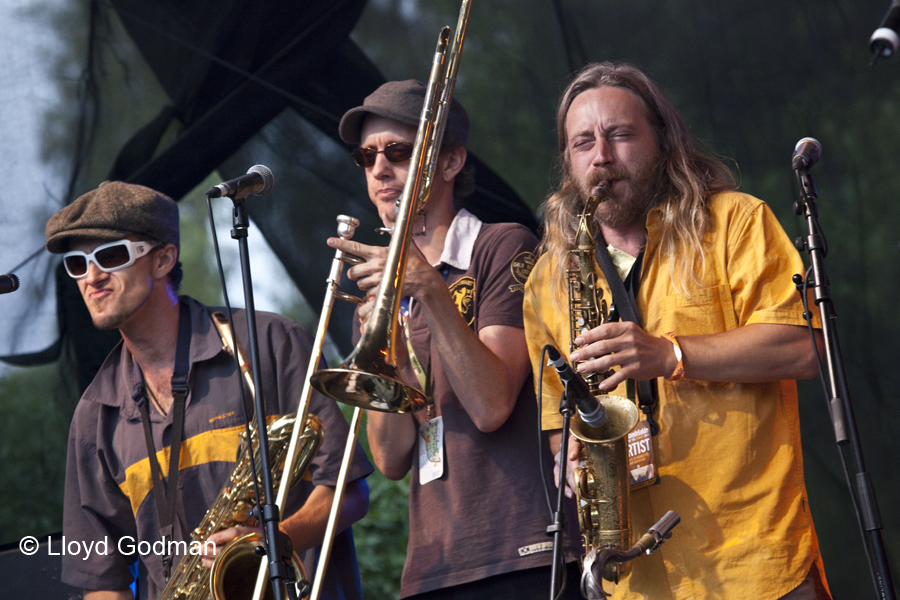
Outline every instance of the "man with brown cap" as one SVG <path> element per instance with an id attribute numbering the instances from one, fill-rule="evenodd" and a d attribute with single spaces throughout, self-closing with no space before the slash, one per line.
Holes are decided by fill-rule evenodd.
<path id="1" fill-rule="evenodd" d="M 401 585 L 401 598 L 546 598 L 550 587 L 551 544 L 545 530 L 550 521 L 540 469 L 551 470 L 550 452 L 538 453 L 536 410 L 522 320 L 522 291 L 534 259 L 535 235 L 517 224 L 486 224 L 453 202 L 472 189 L 472 178 L 466 167 L 468 118 L 460 102 L 453 101 L 424 216 L 416 217 L 414 243 L 410 247 L 403 291 L 400 370 L 406 381 L 421 388 L 431 399 L 426 409 L 412 414 L 368 412 L 368 438 L 375 463 L 388 478 L 399 480 L 411 472 L 408 550 Z M 406 180 L 426 88 L 419 82 L 410 80 L 385 83 L 342 118 L 339 129 L 343 141 L 356 146 L 351 155 L 364 170 L 369 193 L 385 227 L 391 228 L 396 218 L 395 210 Z M 348 269 L 348 276 L 370 295 L 358 312 L 360 330 L 364 330 L 385 265 L 387 249 L 331 238 L 327 244 L 366 259 L 365 263 Z M 570 577 L 572 597 L 577 597 L 577 569 Z"/>
<path id="2" fill-rule="evenodd" d="M 169 197 L 143 186 L 107 181 L 55 214 L 46 226 L 48 251 L 64 254 L 65 269 L 76 281 L 96 327 L 119 330 L 122 338 L 78 403 L 70 429 L 63 526 L 68 545 L 76 542 L 93 551 L 64 555 L 62 581 L 85 589 L 86 600 L 132 598 L 130 566 L 138 559 L 137 598 L 156 598 L 178 560 L 179 541 L 187 541 L 231 473 L 240 436 L 244 429 L 237 369 L 210 317 L 214 310 L 176 292 L 180 281 L 178 207 Z M 310 407 L 328 431 L 304 481 L 292 490 L 281 526 L 299 553 L 315 547 L 323 537 L 348 427 L 334 401 L 314 393 Z M 311 338 L 289 319 L 261 311 L 257 316 L 261 369 L 269 417 L 295 411 L 310 357 Z M 333 598 L 361 597 L 351 531 L 347 529 L 335 539 L 336 550 L 329 567 L 324 595 Z M 359 451 L 341 511 L 341 529 L 365 515 L 369 493 L 363 478 L 373 469 Z M 217 532 L 210 538 L 218 548 L 249 528 L 236 527 Z M 234 313 L 236 336 L 247 348 L 246 319 L 242 310 Z M 242 402 L 252 415 L 252 399 L 247 391 Z M 177 457 L 178 469 L 169 470 L 170 456 Z M 177 544 L 156 543 L 173 539 Z"/>

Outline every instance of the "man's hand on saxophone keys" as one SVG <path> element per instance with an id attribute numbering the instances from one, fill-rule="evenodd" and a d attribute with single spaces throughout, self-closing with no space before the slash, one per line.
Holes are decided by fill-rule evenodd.
<path id="1" fill-rule="evenodd" d="M 212 568 L 217 554 L 229 544 L 233 540 L 243 535 L 260 531 L 260 527 L 235 526 L 218 531 L 210 535 L 206 542 L 213 542 L 213 548 L 209 548 L 210 545 L 205 543 L 201 545 L 201 564 L 207 568 Z"/>
<path id="2" fill-rule="evenodd" d="M 668 377 L 678 365 L 672 343 L 661 337 L 651 336 L 633 322 L 622 322 L 606 323 L 590 330 L 575 339 L 574 343 L 580 347 L 568 357 L 573 364 L 577 363 L 578 373 L 604 372 L 618 366 L 613 375 L 601 382 L 600 387 L 603 392 L 610 392 L 626 379 L 649 380 L 659 377 Z"/>

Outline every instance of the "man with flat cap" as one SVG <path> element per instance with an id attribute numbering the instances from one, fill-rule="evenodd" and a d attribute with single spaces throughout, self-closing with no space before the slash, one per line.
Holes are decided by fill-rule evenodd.
<path id="1" fill-rule="evenodd" d="M 231 473 L 244 424 L 236 365 L 212 321 L 212 309 L 177 292 L 180 281 L 178 207 L 172 199 L 144 186 L 107 181 L 55 214 L 46 225 L 47 250 L 64 254 L 65 269 L 76 281 L 94 323 L 99 329 L 118 329 L 122 337 L 78 403 L 70 428 L 63 525 L 66 541 L 95 549 L 89 554 L 63 556 L 62 581 L 85 590 L 86 600 L 132 598 L 130 565 L 139 559 L 138 598 L 156 598 L 180 558 L 166 551 L 179 545 L 157 544 L 163 538 L 187 542 Z M 322 420 L 327 434 L 304 479 L 291 493 L 281 526 L 299 554 L 316 546 L 323 537 L 348 428 L 334 401 L 314 393 L 309 410 Z M 312 346 L 310 336 L 293 322 L 276 314 L 257 313 L 261 369 L 269 418 L 296 410 Z M 368 489 L 363 478 L 373 469 L 358 450 L 341 511 L 341 524 L 323 595 L 333 598 L 361 597 L 350 524 L 362 517 L 368 509 Z M 212 534 L 217 548 L 251 528 L 237 527 Z M 237 339 L 248 348 L 244 311 L 234 312 Z M 243 401 L 249 416 L 254 408 L 246 385 Z M 179 469 L 170 469 L 170 456 L 178 456 Z"/>
<path id="2" fill-rule="evenodd" d="M 424 216 L 416 217 L 413 237 L 402 291 L 400 365 L 405 381 L 425 391 L 430 400 L 426 408 L 410 415 L 369 411 L 367 424 L 369 444 L 377 467 L 390 479 L 400 480 L 410 472 L 409 523 L 410 534 L 400 598 L 546 598 L 550 585 L 551 544 L 545 530 L 550 521 L 540 470 L 552 471 L 550 452 L 538 453 L 537 414 L 522 321 L 523 287 L 535 259 L 536 237 L 518 224 L 485 224 L 457 204 L 473 189 L 473 178 L 467 163 L 468 116 L 459 102 L 453 100 Z M 356 146 L 351 155 L 364 171 L 369 194 L 385 227 L 392 228 L 406 178 L 425 94 L 424 84 L 410 80 L 385 83 L 342 118 L 339 131 L 344 142 Z M 366 263 L 349 268 L 348 275 L 370 296 L 357 313 L 361 332 L 371 314 L 388 249 L 332 238 L 327 244 L 366 259 Z M 573 597 L 577 597 L 577 568 L 569 578 Z"/>

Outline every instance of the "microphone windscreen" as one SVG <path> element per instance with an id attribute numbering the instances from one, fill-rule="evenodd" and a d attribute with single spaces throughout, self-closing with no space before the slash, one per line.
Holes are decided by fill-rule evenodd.
<path id="1" fill-rule="evenodd" d="M 255 188 L 254 194 L 262 196 L 267 194 L 274 188 L 275 180 L 273 172 L 267 167 L 263 165 L 253 165 L 248 171 L 248 173 L 254 173 L 258 174 L 262 177 L 263 181 L 262 187 L 257 189 Z"/>

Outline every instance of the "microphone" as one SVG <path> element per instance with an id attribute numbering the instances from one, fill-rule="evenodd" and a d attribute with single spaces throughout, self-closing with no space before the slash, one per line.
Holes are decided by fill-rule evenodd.
<path id="1" fill-rule="evenodd" d="M 809 169 L 817 162 L 822 151 L 821 143 L 817 140 L 810 137 L 802 138 L 796 145 L 792 158 L 792 167 L 794 170 L 805 169 Z"/>
<path id="2" fill-rule="evenodd" d="M 275 184 L 274 174 L 268 167 L 261 165 L 256 165 L 251 167 L 245 175 L 214 186 L 207 193 L 208 198 L 216 198 L 225 196 L 237 200 L 241 200 L 252 194 L 263 196 L 270 192 Z"/>
<path id="3" fill-rule="evenodd" d="M 15 291 L 19 288 L 20 282 L 17 276 L 13 274 L 7 274 L 5 275 L 0 275 L 0 294 L 9 293 Z"/>
<path id="4" fill-rule="evenodd" d="M 605 408 L 595 397 L 582 377 L 576 372 L 571 367 L 555 348 L 551 344 L 544 347 L 547 352 L 549 364 L 555 367 L 568 395 L 575 403 L 582 420 L 593 427 L 600 427 L 608 421 Z"/>
<path id="5" fill-rule="evenodd" d="M 879 27 L 872 35 L 869 41 L 870 48 L 873 54 L 872 64 L 881 56 L 886 58 L 891 56 L 897 50 L 900 43 L 900 36 L 898 36 L 898 30 L 900 30 L 900 0 L 893 0 Z"/>

